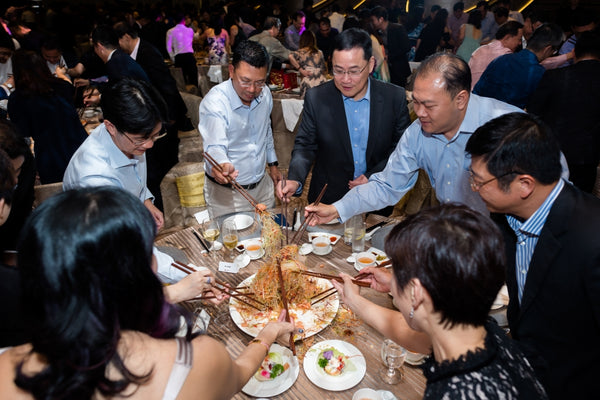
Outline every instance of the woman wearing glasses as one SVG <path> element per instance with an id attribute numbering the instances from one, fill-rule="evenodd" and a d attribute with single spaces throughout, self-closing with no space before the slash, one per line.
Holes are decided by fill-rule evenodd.
<path id="1" fill-rule="evenodd" d="M 158 229 L 162 227 L 164 221 L 162 212 L 154 206 L 152 193 L 147 189 L 146 151 L 153 147 L 155 141 L 165 136 L 163 124 L 167 117 L 167 108 L 160 94 L 147 83 L 131 79 L 122 79 L 108 86 L 102 93 L 101 105 L 104 117 L 104 123 L 97 127 L 73 155 L 65 172 L 63 180 L 63 186 L 65 190 L 78 187 L 107 185 L 121 187 L 140 199 L 152 214 Z"/>

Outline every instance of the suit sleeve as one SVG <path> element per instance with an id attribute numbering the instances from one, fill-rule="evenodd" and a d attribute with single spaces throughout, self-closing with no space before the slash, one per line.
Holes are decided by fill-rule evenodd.
<path id="1" fill-rule="evenodd" d="M 317 138 L 317 132 L 316 117 L 314 109 L 314 96 L 310 96 L 313 91 L 308 91 L 305 98 L 304 107 L 301 122 L 296 136 L 288 173 L 288 179 L 295 180 L 303 184 L 309 172 L 318 151 Z"/>

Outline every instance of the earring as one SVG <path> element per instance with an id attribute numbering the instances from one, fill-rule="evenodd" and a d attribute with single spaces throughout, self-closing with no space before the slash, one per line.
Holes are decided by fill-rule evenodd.
<path id="1" fill-rule="evenodd" d="M 414 307 L 411 306 L 411 309 L 409 314 L 409 318 L 412 319 L 414 318 Z"/>

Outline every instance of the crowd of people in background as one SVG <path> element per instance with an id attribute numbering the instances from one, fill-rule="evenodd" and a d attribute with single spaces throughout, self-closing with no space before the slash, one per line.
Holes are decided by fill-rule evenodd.
<path id="1" fill-rule="evenodd" d="M 231 188 L 231 177 L 268 209 L 306 192 L 313 223 L 342 222 L 365 211 L 389 216 L 395 204 L 416 185 L 420 170 L 425 172 L 440 206 L 407 218 L 387 237 L 386 250 L 393 263 L 392 270 L 366 269 L 371 288 L 392 295 L 398 310 L 382 309 L 362 297 L 347 275 L 334 284 L 345 303 L 367 323 L 409 349 L 432 355 L 424 368 L 428 382 L 425 398 L 452 396 L 499 398 L 594 398 L 600 391 L 600 243 L 596 234 L 600 216 L 600 200 L 592 196 L 600 160 L 600 38 L 598 14 L 573 0 L 553 14 L 534 5 L 517 12 L 510 0 L 480 1 L 467 10 L 460 0 L 450 9 L 369 1 L 357 9 L 342 10 L 337 4 L 314 10 L 312 0 L 305 0 L 301 9 L 289 10 L 280 2 L 215 4 L 206 8 L 171 8 L 159 2 L 140 9 L 51 2 L 44 8 L 13 6 L 0 9 L 0 250 L 18 250 L 18 268 L 0 262 L 0 347 L 16 346 L 0 356 L 0 386 L 12 393 L 67 394 L 73 398 L 122 395 L 138 398 L 170 388 L 172 398 L 195 398 L 200 387 L 206 398 L 229 398 L 240 390 L 262 360 L 271 343 L 295 330 L 294 322 L 273 321 L 233 360 L 219 342 L 193 332 L 188 321 L 176 339 L 181 313 L 172 304 L 214 290 L 209 270 L 175 278 L 151 244 L 164 223 L 160 181 L 178 161 L 180 131 L 197 133 L 220 168 L 205 164 L 204 198 L 212 216 L 249 209 L 250 205 Z M 286 176 L 280 170 L 271 124 L 273 97 L 268 84 L 272 71 L 296 69 L 304 106 Z M 168 66 L 180 67 L 186 86 L 198 88 L 198 60 L 228 68 L 230 78 L 210 89 L 196 110 L 187 108 Z M 508 319 L 512 340 L 487 317 L 492 300 L 505 281 L 509 291 Z M 167 381 L 176 350 L 195 354 L 173 390 Z M 64 192 L 33 210 L 34 184 L 62 184 Z M 77 111 L 90 106 L 102 108 L 103 122 L 88 135 Z M 319 205 L 311 205 L 324 185 L 330 186 Z M 171 279 L 173 285 L 162 288 L 157 277 Z M 215 304 L 228 297 L 215 290 Z M 109 274 L 118 285 L 105 284 Z"/>

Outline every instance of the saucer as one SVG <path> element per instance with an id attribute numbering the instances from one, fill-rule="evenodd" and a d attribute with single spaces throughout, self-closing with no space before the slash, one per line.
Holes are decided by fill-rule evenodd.
<path id="1" fill-rule="evenodd" d="M 314 246 L 313 249 L 313 254 L 317 255 L 318 256 L 323 256 L 327 255 L 331 253 L 333 249 L 333 246 L 330 246 L 328 251 L 324 252 L 326 253 L 319 254 L 314 251 Z"/>

